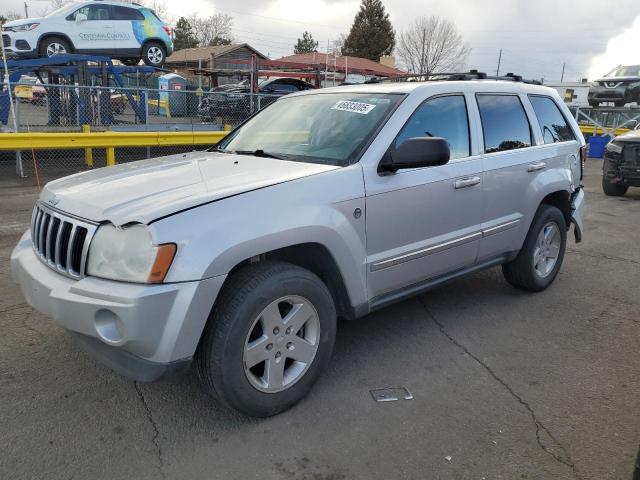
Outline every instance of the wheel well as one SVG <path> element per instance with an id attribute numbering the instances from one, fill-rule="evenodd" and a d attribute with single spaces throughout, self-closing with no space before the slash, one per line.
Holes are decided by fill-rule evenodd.
<path id="1" fill-rule="evenodd" d="M 570 197 L 569 193 L 566 191 L 559 191 L 548 194 L 540 203 L 557 207 L 564 215 L 567 228 L 569 228 L 571 224 L 571 215 L 572 213 Z"/>
<path id="2" fill-rule="evenodd" d="M 73 43 L 69 37 L 65 34 L 60 33 L 48 33 L 39 38 L 37 46 L 38 53 L 39 52 L 43 42 L 48 38 L 56 37 L 64 40 L 69 44 L 72 51 L 75 51 L 75 47 Z"/>
<path id="3" fill-rule="evenodd" d="M 326 247 L 317 243 L 305 243 L 286 247 L 268 252 L 245 260 L 236 265 L 229 273 L 225 284 L 238 269 L 248 264 L 268 260 L 278 260 L 290 263 L 309 270 L 319 277 L 327 287 L 333 297 L 338 317 L 346 319 L 355 319 L 355 313 L 350 301 L 346 287 L 338 266 L 333 257 Z"/>
<path id="4" fill-rule="evenodd" d="M 145 46 L 150 43 L 158 44 L 160 46 L 164 49 L 166 54 L 167 48 L 167 47 L 164 41 L 158 38 L 149 38 L 144 41 L 141 46 L 141 49 L 144 49 Z"/>

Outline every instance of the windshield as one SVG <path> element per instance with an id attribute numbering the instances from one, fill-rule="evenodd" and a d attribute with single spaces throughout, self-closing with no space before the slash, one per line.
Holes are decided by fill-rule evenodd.
<path id="1" fill-rule="evenodd" d="M 289 160 L 344 166 L 353 162 L 360 150 L 403 97 L 399 95 L 362 93 L 319 93 L 311 95 L 284 97 L 259 113 L 219 143 L 218 149 L 225 152 L 248 153 L 263 156 L 272 156 Z"/>
<path id="2" fill-rule="evenodd" d="M 640 65 L 635 65 L 631 66 L 619 66 L 607 74 L 606 77 L 621 77 L 636 76 L 640 76 Z"/>

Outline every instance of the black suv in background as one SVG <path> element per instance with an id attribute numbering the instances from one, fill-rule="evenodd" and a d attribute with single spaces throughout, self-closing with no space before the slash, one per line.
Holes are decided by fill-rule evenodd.
<path id="1" fill-rule="evenodd" d="M 629 186 L 633 186 L 640 187 L 640 128 L 615 138 L 606 147 L 603 166 L 603 189 L 605 194 L 609 196 L 621 196 L 625 194 Z"/>
<path id="2" fill-rule="evenodd" d="M 613 102 L 616 107 L 621 107 L 628 103 L 635 102 L 640 103 L 640 65 L 624 66 L 620 65 L 603 77 L 595 81 L 590 88 L 588 95 L 588 102 L 590 106 L 596 107 L 605 102 Z"/>
<path id="3" fill-rule="evenodd" d="M 251 89 L 248 81 L 237 84 L 223 85 L 212 89 L 201 101 L 198 107 L 198 113 L 202 120 L 206 122 L 215 121 L 218 117 L 225 123 L 237 124 L 247 118 L 252 112 L 263 108 L 282 96 L 297 92 L 317 88 L 312 85 L 301 80 L 290 78 L 272 78 L 259 81 L 258 85 L 260 96 L 253 97 L 253 110 L 251 106 Z"/>

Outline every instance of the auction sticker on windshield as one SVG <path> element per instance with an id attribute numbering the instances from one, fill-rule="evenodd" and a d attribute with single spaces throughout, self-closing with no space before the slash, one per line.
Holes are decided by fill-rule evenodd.
<path id="1" fill-rule="evenodd" d="M 344 100 L 340 100 L 330 109 L 335 110 L 344 111 L 357 113 L 362 114 L 367 114 L 377 106 L 373 104 Z"/>

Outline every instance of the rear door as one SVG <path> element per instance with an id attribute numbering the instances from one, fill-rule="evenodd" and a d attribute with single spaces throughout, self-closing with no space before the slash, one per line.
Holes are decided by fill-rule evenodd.
<path id="1" fill-rule="evenodd" d="M 141 44 L 136 38 L 135 30 L 141 23 L 136 24 L 135 22 L 144 22 L 144 15 L 137 9 L 129 7 L 116 5 L 112 5 L 111 8 L 113 20 L 113 31 L 114 41 L 113 45 L 117 48 L 117 53 L 124 55 L 140 55 Z"/>
<path id="2" fill-rule="evenodd" d="M 396 136 L 390 148 L 396 148 L 408 138 L 429 136 L 444 137 L 450 144 L 451 159 L 447 165 L 404 170 L 388 175 L 378 175 L 374 164 L 365 167 L 366 202 L 367 264 L 369 296 L 374 302 L 387 294 L 408 288 L 425 280 L 472 266 L 476 260 L 481 227 L 482 201 L 482 157 L 472 154 L 472 134 L 467 107 L 468 97 L 461 93 L 434 96 L 426 99 L 418 106 Z"/>
<path id="3" fill-rule="evenodd" d="M 529 190 L 534 173 L 544 169 L 544 153 L 532 147 L 534 143 L 533 131 L 525 107 L 526 97 L 515 93 L 492 93 L 476 93 L 476 98 L 482 130 L 485 156 L 484 163 L 484 206 L 483 237 L 480 242 L 479 261 L 519 250 L 521 241 L 528 229 L 530 221 L 529 215 L 531 194 Z"/>

